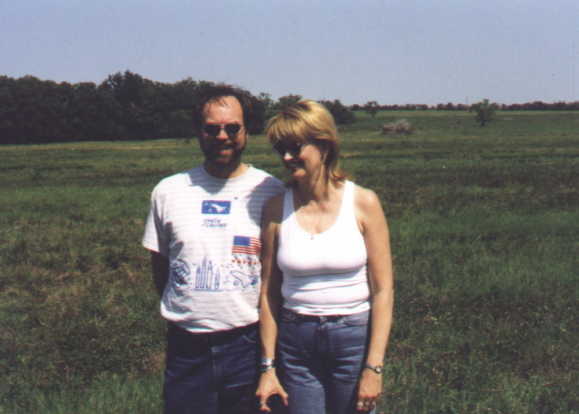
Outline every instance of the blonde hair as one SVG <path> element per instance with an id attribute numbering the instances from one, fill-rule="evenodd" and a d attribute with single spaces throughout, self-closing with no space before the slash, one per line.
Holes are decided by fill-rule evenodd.
<path id="1" fill-rule="evenodd" d="M 343 181 L 348 177 L 339 166 L 339 137 L 334 119 L 330 112 L 321 104 L 312 100 L 303 100 L 285 108 L 269 120 L 266 127 L 266 135 L 272 145 L 280 141 L 291 141 L 303 143 L 311 143 L 317 146 L 322 153 L 325 167 L 326 180 Z"/>

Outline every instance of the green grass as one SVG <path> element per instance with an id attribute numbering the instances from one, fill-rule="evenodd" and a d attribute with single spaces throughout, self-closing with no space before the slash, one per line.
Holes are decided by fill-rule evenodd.
<path id="1" fill-rule="evenodd" d="M 384 396 L 380 411 L 391 413 L 579 413 L 578 307 L 579 289 L 579 112 L 498 112 L 497 119 L 483 129 L 476 125 L 470 113 L 434 111 L 380 112 L 375 119 L 359 112 L 359 122 L 341 128 L 343 164 L 357 182 L 377 191 L 390 222 L 396 278 L 396 316 L 386 363 Z M 196 142 L 177 139 L 141 142 L 100 142 L 0 147 L 0 409 L 0 413 L 159 413 L 163 348 L 163 327 L 149 273 L 148 256 L 140 244 L 150 191 L 160 178 L 201 162 Z M 285 173 L 263 136 L 251 137 L 246 160 L 283 178 Z M 417 128 L 411 136 L 381 136 L 380 124 L 406 118 Z"/>
<path id="2" fill-rule="evenodd" d="M 139 378 L 124 377 L 117 375 L 106 375 L 94 380 L 90 388 L 81 392 L 75 392 L 64 389 L 49 393 L 33 392 L 28 396 L 31 400 L 29 404 L 35 412 L 58 414 L 88 414 L 97 413 L 101 414 L 138 413 L 160 413 L 162 409 L 162 404 L 159 396 L 161 392 L 161 379 L 157 376 L 147 376 Z M 8 409 L 0 408 L 0 414 L 12 413 L 12 407 Z"/>

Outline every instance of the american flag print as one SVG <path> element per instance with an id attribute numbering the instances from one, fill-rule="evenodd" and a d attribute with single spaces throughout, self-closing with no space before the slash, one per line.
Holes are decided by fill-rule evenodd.
<path id="1" fill-rule="evenodd" d="M 233 243 L 232 254 L 238 254 L 259 255 L 261 250 L 261 244 L 260 239 L 255 237 L 239 236 L 234 236 Z"/>

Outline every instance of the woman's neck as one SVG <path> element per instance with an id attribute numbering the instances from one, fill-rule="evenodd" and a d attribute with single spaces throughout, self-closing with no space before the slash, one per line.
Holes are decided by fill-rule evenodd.
<path id="1" fill-rule="evenodd" d="M 320 176 L 320 179 L 313 181 L 300 182 L 296 183 L 296 191 L 300 200 L 302 205 L 312 204 L 310 203 L 320 204 L 330 200 L 333 192 L 336 188 L 336 186 L 331 180 L 327 180 Z"/>

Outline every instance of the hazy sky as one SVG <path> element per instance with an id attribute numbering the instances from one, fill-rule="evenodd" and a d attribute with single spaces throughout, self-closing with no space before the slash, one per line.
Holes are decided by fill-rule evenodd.
<path id="1" fill-rule="evenodd" d="M 154 81 L 173 82 L 189 77 L 195 80 L 221 81 L 242 86 L 254 93 L 267 92 L 275 98 L 292 93 L 315 99 L 339 99 L 347 105 L 375 100 L 382 104 L 425 103 L 472 103 L 485 97 L 502 104 L 542 100 L 546 102 L 579 100 L 579 0 L 222 0 L 0 0 L 0 74 L 16 78 L 29 74 L 39 78 L 70 82 L 91 81 L 99 83 L 115 72 L 129 70 Z"/>

